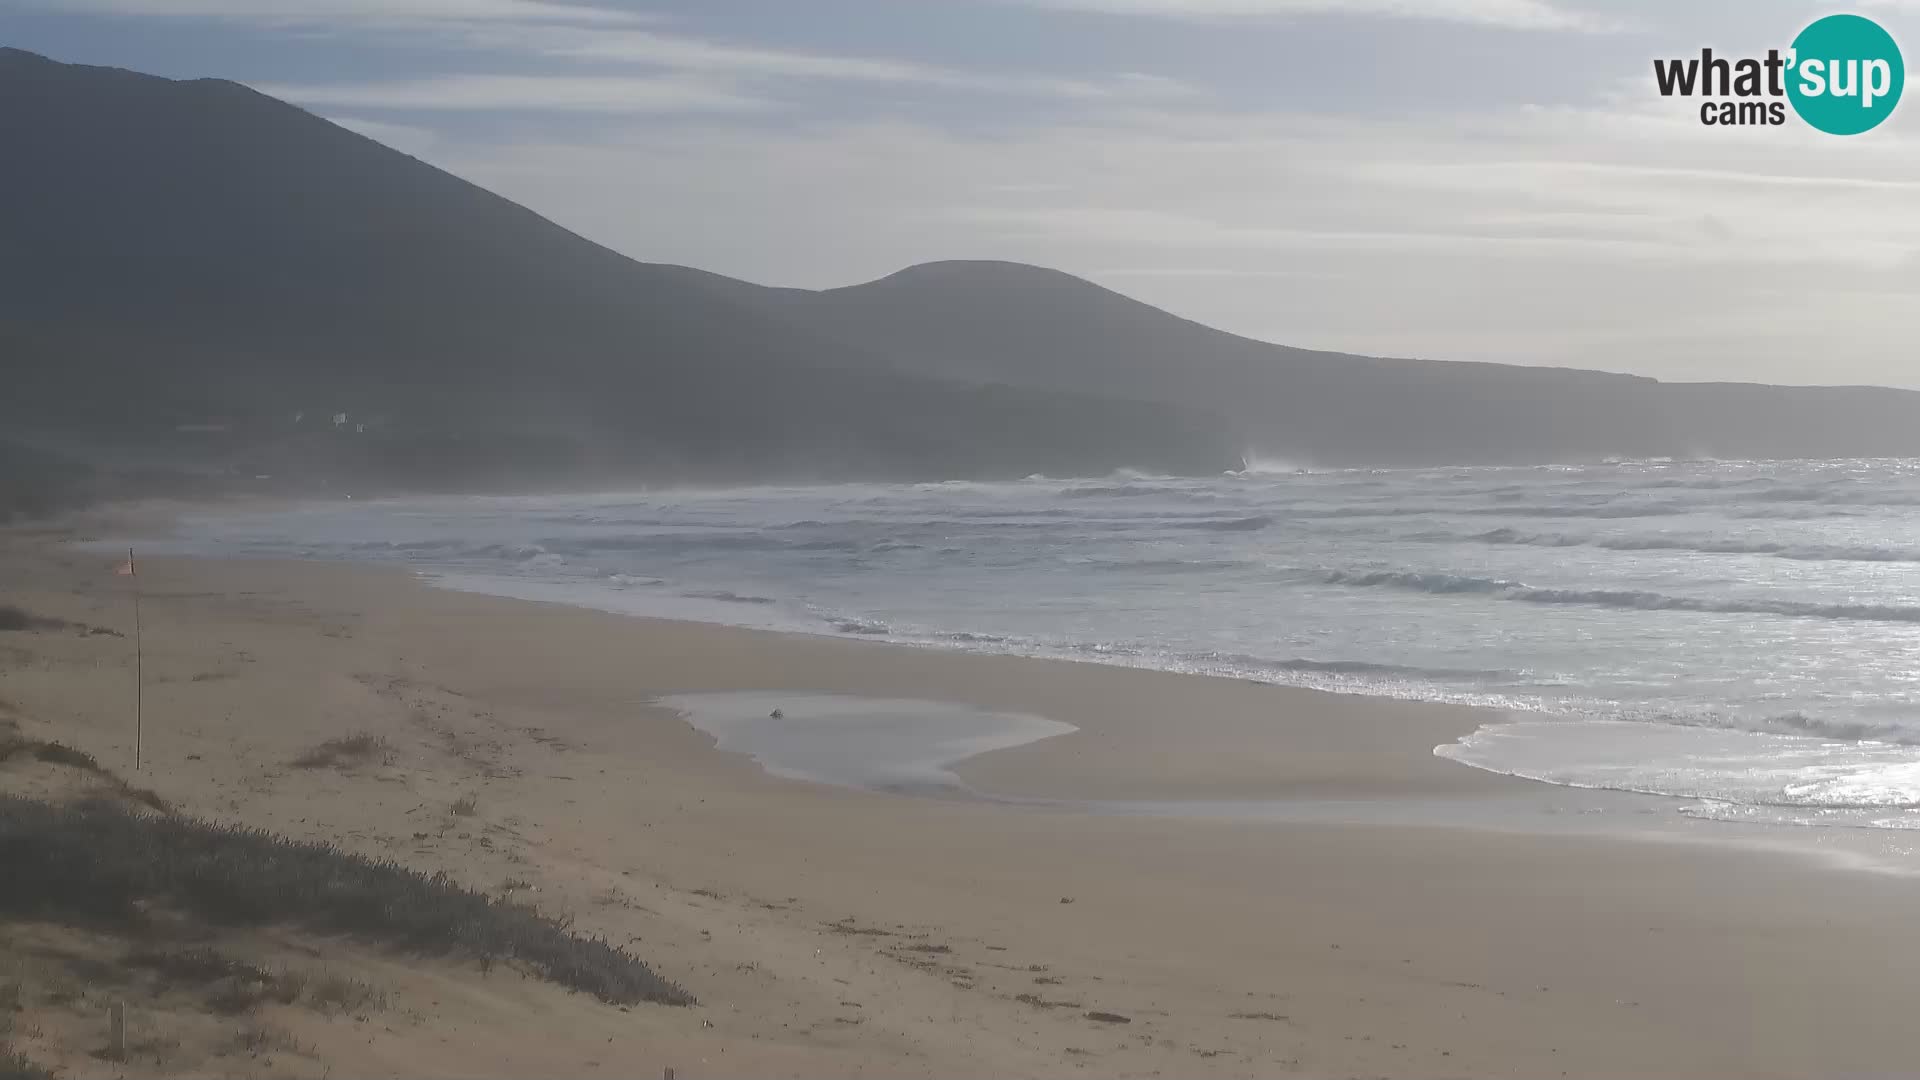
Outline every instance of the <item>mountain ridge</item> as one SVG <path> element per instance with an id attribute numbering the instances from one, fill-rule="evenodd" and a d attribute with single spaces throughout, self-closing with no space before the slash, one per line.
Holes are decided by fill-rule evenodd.
<path id="1" fill-rule="evenodd" d="M 1059 271 L 986 261 L 951 261 L 911 267 L 865 283 L 821 291 L 788 304 L 813 309 L 821 332 L 838 332 L 867 355 L 887 355 L 899 370 L 952 372 L 964 359 L 979 376 L 1044 388 L 1099 383 L 1104 389 L 1219 413 L 1250 452 L 1320 465 L 1537 464 L 1624 457 L 1799 457 L 1912 456 L 1920 451 L 1920 391 L 1870 386 L 1805 387 L 1726 382 L 1666 382 L 1640 374 L 1528 365 L 1368 356 L 1277 345 L 1209 327 Z"/>
<path id="2" fill-rule="evenodd" d="M 1560 462 L 1619 456 L 1811 457 L 1920 455 L 1920 393 L 1895 389 L 1661 382 L 1645 376 L 1569 368 L 1363 356 L 1274 344 L 1212 328 L 1055 269 L 985 259 L 924 262 L 867 282 L 819 291 L 759 285 L 692 268 L 632 259 L 478 186 L 295 107 L 228 80 L 173 80 L 0 49 L 0 201 L 8 244 L 0 248 L 0 339 L 15 390 L 0 417 L 70 454 L 138 455 L 255 476 L 440 488 L 785 480 L 980 478 L 1105 473 L 1121 467 L 1190 474 L 1237 467 L 1244 452 L 1327 467 Z"/>
<path id="3" fill-rule="evenodd" d="M 64 64 L 14 52 L 0 58 L 0 138 L 20 167 L 0 171 L 0 197 L 17 210 L 5 220 L 12 243 L 0 252 L 0 343 L 16 356 L 15 420 L 127 444 L 195 450 L 169 434 L 179 426 L 244 428 L 201 442 L 198 455 L 255 474 L 316 473 L 419 485 L 595 483 L 630 478 L 682 481 L 1018 475 L 1037 470 L 1082 471 L 1129 463 L 1182 471 L 1224 466 L 1234 458 L 1210 421 L 1169 406 L 1081 394 L 970 386 L 890 372 L 772 311 L 731 298 L 703 272 L 631 260 L 463 180 L 269 97 L 224 81 L 182 81 Z M 287 416 L 344 414 L 381 421 L 358 443 L 320 437 Z M 119 402 L 99 402 L 90 389 L 117 385 Z"/>

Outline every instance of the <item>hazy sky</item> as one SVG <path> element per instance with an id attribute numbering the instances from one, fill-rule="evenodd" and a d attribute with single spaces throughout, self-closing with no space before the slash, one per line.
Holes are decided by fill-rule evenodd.
<path id="1" fill-rule="evenodd" d="M 1212 325 L 1276 342 L 1370 353 L 1587 366 L 1674 378 L 1920 384 L 1920 91 L 1877 131 L 1848 139 L 1787 127 L 1703 128 L 1694 105 L 1654 93 L 1653 57 L 1764 53 L 1834 6 L 1797 0 L 1708 3 L 1584 0 L 545 0 L 0 0 L 0 41 L 66 60 L 244 81 L 484 185 L 637 259 L 694 265 L 763 283 L 817 287 L 850 284 L 933 258 L 1003 258 L 1055 266 Z M 1920 0 L 1856 3 L 1920 56 Z"/>

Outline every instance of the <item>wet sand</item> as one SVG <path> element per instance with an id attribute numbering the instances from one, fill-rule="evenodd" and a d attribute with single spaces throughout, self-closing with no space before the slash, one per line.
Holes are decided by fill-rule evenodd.
<path id="1" fill-rule="evenodd" d="M 435 1055 L 434 1038 L 497 1029 L 508 984 L 479 974 L 420 1025 L 375 1025 L 313 1046 L 335 1073 L 634 1075 L 836 1075 L 1521 1076 L 1822 1075 L 1910 1070 L 1920 1051 L 1904 1017 L 1920 992 L 1920 946 L 1908 932 L 1920 882 L 1736 845 L 1651 843 L 1614 831 L 1455 827 L 1448 807 L 1641 814 L 1436 759 L 1431 750 L 1490 718 L 1470 709 L 1349 697 L 1235 681 L 647 620 L 432 589 L 398 572 L 340 565 L 167 559 L 144 562 L 148 767 L 134 778 L 193 814 L 324 840 L 487 888 L 518 881 L 528 897 L 637 952 L 702 999 L 697 1008 L 615 1010 L 575 994 L 539 996 L 536 1016 L 484 1054 Z M 748 756 L 724 751 L 660 697 L 719 692 L 929 701 L 1068 724 L 1075 730 L 963 760 L 951 772 L 991 799 L 925 798 L 773 776 Z M 0 633 L 0 693 L 24 731 L 73 743 L 118 768 L 130 759 L 131 658 L 125 638 L 69 632 Z M 130 632 L 129 599 L 108 558 L 18 532 L 0 542 L 0 590 L 6 601 L 51 616 Z M 1019 800 L 1398 808 L 1400 812 L 1259 821 L 1017 804 Z M 298 769 L 289 762 L 323 740 L 366 730 L 392 742 L 392 758 L 354 769 Z"/>

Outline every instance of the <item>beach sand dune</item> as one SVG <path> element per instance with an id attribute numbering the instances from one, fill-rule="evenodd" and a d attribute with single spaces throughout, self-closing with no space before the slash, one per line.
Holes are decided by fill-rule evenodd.
<path id="1" fill-rule="evenodd" d="M 1533 787 L 1436 759 L 1430 750 L 1490 718 L 1475 711 L 1109 667 L 972 655 L 632 618 L 435 590 L 388 569 L 278 562 L 144 561 L 146 769 L 131 773 L 132 653 L 131 624 L 126 587 L 109 563 L 40 532 L 0 540 L 0 598 L 68 626 L 0 632 L 0 699 L 19 732 L 76 746 L 187 814 L 320 841 L 521 898 L 632 951 L 699 998 L 696 1007 L 613 1006 L 502 969 L 390 954 L 365 943 L 298 941 L 391 993 L 394 1002 L 363 1017 L 294 1018 L 304 1061 L 339 1075 L 450 1075 L 909 1076 L 1782 1076 L 1904 1071 L 1917 1059 L 1905 1015 L 1920 994 L 1920 946 L 1906 929 L 1920 892 L 1914 881 L 1776 853 L 1608 836 L 1409 825 L 1253 823 L 1091 813 L 1070 807 L 876 793 L 771 776 L 655 701 L 667 695 L 739 690 L 937 701 L 1048 719 L 1078 730 L 965 761 L 955 772 L 980 793 L 1017 800 L 1360 800 L 1425 806 L 1511 798 Z M 23 1047 L 91 1076 L 114 1068 L 59 1045 L 53 1011 Z M 11 925 L 0 949 L 72 929 Z M 315 754 L 324 743 L 364 735 L 368 753 Z"/>

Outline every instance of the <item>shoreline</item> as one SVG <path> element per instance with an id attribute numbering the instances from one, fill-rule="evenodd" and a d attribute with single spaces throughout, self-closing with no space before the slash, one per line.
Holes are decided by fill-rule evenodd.
<path id="1" fill-rule="evenodd" d="M 1421 757 L 1486 725 L 1504 722 L 1510 714 L 1495 706 L 1397 696 L 1363 689 L 1290 683 L 1224 673 L 1183 671 L 1100 659 L 965 648 L 942 642 L 884 638 L 803 628 L 774 628 L 655 614 L 592 602 L 592 597 L 567 598 L 548 585 L 515 590 L 516 580 L 383 563 L 373 560 L 299 559 L 264 556 L 166 553 L 142 556 L 143 564 L 152 559 L 345 567 L 373 574 L 395 575 L 418 587 L 518 604 L 545 606 L 684 629 L 709 628 L 800 642 L 828 642 L 854 649 L 878 646 L 892 651 L 1143 673 L 1150 676 L 1256 686 L 1287 694 L 1303 694 L 1309 702 L 1327 698 L 1342 719 L 1353 718 L 1371 730 L 1386 718 L 1359 715 L 1376 705 L 1408 729 L 1430 732 L 1433 742 L 1419 749 L 1388 731 L 1369 731 L 1365 737 L 1376 747 L 1392 746 L 1396 752 L 1415 748 L 1414 757 Z M 70 543 L 76 549 L 105 558 L 126 546 L 129 520 L 139 521 L 141 530 L 167 529 L 175 516 L 194 505 L 165 504 L 107 508 L 87 516 L 91 530 L 118 532 L 118 538 L 74 537 Z M 1452 761 L 1436 773 L 1459 771 L 1494 778 L 1491 783 L 1532 785 L 1541 783 Z M 1020 769 L 988 769 L 977 764 L 979 758 L 1023 749 L 970 756 L 957 771 L 1019 781 Z M 999 708 L 993 695 L 942 698 L 983 708 Z M 1456 784 L 1422 779 L 1436 790 L 1475 786 L 1465 780 Z M 1039 798 L 1047 793 L 1012 789 L 1005 794 Z M 1062 794 L 1070 798 L 1101 797 L 1075 792 Z M 1297 780 L 1301 770 L 1281 769 Z M 702 692 L 698 687 L 671 692 Z"/>
<path id="2" fill-rule="evenodd" d="M 1058 651 L 1024 652 L 1014 648 L 999 648 L 969 631 L 940 632 L 921 637 L 837 629 L 828 621 L 814 625 L 783 624 L 777 621 L 694 616 L 659 610 L 657 605 L 619 603 L 613 598 L 632 594 L 598 588 L 586 581 L 550 581 L 357 557 L 303 557 L 163 549 L 159 557 L 223 560 L 318 562 L 402 573 L 429 587 L 536 604 L 550 604 L 625 617 L 681 624 L 720 626 L 755 632 L 960 653 L 1152 671 L 1176 675 L 1252 682 L 1285 689 L 1483 712 L 1495 723 L 1512 713 L 1534 711 L 1470 693 L 1447 697 L 1418 696 L 1356 678 L 1329 675 L 1315 679 L 1313 670 L 1295 671 L 1296 679 L 1228 670 L 1197 670 L 1157 665 L 1146 658 L 1117 658 Z M 312 498 L 298 500 L 239 497 L 228 503 L 155 503 L 101 508 L 87 517 L 98 531 L 117 534 L 112 540 L 93 537 L 77 542 L 109 554 L 140 538 L 123 523 L 139 519 L 148 541 L 163 540 L 180 514 L 196 511 L 282 512 L 306 507 L 333 508 L 335 501 Z M 699 592 L 668 597 L 753 611 L 763 600 L 756 596 L 737 606 Z M 416 504 L 438 499 L 461 502 L 471 496 L 397 496 L 367 502 L 391 501 Z M 530 498 L 536 492 L 498 498 Z M 1316 661 L 1279 661 L 1283 665 Z"/>
<path id="3" fill-rule="evenodd" d="M 1268 757 L 1228 766 L 1231 778 L 1208 771 L 1169 780 L 1164 758 L 1123 778 L 1087 779 L 1060 790 L 1042 791 L 1036 785 L 1060 780 L 1060 764 L 1080 757 L 1078 744 L 1029 768 L 1010 764 L 1010 759 L 1039 749 L 1032 744 L 970 755 L 952 767 L 963 780 L 990 788 L 987 794 L 1032 800 L 1086 801 L 1173 798 L 1204 792 L 1241 800 L 1272 793 L 1274 783 L 1359 795 L 1480 793 L 1503 787 L 1558 787 L 1435 756 L 1433 750 L 1511 716 L 1498 708 L 1200 672 L 1189 672 L 1095 659 L 967 649 L 941 643 L 888 639 L 797 628 L 770 628 L 643 613 L 555 595 L 552 587 L 502 592 L 516 580 L 388 564 L 370 560 L 296 559 L 236 555 L 162 554 L 141 560 L 332 566 L 404 579 L 413 587 L 659 625 L 684 632 L 722 631 L 777 641 L 825 643 L 828 650 L 881 648 L 890 654 L 952 656 L 967 664 L 1002 660 L 1075 670 L 1098 669 L 1129 673 L 1130 689 L 1167 679 L 1197 682 L 1198 687 L 1249 686 L 1302 697 L 1286 702 L 1290 716 L 1311 712 L 1363 730 L 1343 732 L 1340 743 L 1355 737 L 1366 745 L 1361 751 L 1316 737 L 1328 724 L 1271 725 L 1272 718 L 1251 714 L 1242 697 L 1234 716 L 1236 742 L 1287 740 L 1289 757 L 1304 749 L 1315 757 L 1304 765 Z M 1085 723 L 1098 712 L 1053 691 L 1042 696 L 1053 711 L 1019 707 L 1005 694 L 961 682 L 966 692 L 945 694 L 937 699 L 983 709 L 1028 712 L 1075 726 L 1082 741 L 1149 741 L 1151 735 L 1137 722 L 1118 732 L 1105 732 L 1108 722 Z M 156 523 L 169 532 L 174 518 L 198 504 L 168 504 L 105 508 L 85 516 L 91 529 L 127 533 L 129 521 L 150 532 Z M 1385 750 L 1412 774 L 1381 778 L 1363 760 Z M 93 554 L 117 552 L 128 540 L 74 537 L 72 547 Z M 836 693 L 844 682 L 758 688 Z M 702 684 L 668 690 L 667 695 L 750 688 Z M 1126 720 L 1133 710 L 1113 710 L 1113 715 Z"/>
<path id="4" fill-rule="evenodd" d="M 1895 1070 L 1911 1057 L 1897 1008 L 1920 992 L 1920 946 L 1895 933 L 1920 891 L 1893 875 L 1853 875 L 1837 904 L 1831 869 L 1733 844 L 1657 844 L 1586 825 L 1577 793 L 1437 759 L 1430 749 L 1484 718 L 1473 710 L 1104 665 L 995 656 L 658 621 L 431 588 L 398 570 L 323 562 L 144 559 L 149 767 L 137 779 L 192 815 L 335 844 L 485 888 L 524 881 L 541 909 L 569 912 L 584 931 L 623 942 L 702 1000 L 696 1009 L 623 1013 L 567 996 L 500 1062 L 466 1067 L 632 1076 L 674 1064 L 686 1075 L 1346 1075 L 1804 1075 Z M 776 690 L 956 702 L 1073 723 L 1080 731 L 974 757 L 953 771 L 984 790 L 1141 798 L 1399 806 L 1402 821 L 1218 820 L 887 795 L 773 777 L 656 704 L 663 695 Z M 58 736 L 116 766 L 130 756 L 125 640 L 51 632 L 1 636 L 0 696 L 35 737 Z M 0 591 L 29 611 L 118 630 L 129 617 L 107 559 L 56 545 L 54 537 L 0 538 Z M 1440 809 L 1513 799 L 1578 827 L 1554 833 L 1434 825 Z M 289 765 L 318 743 L 367 730 L 392 742 L 391 758 L 352 770 Z M 337 1072 L 391 1074 L 368 1054 L 415 1036 L 374 1027 L 321 1048 Z M 641 1057 L 610 1054 L 597 1032 L 612 1020 L 643 1039 Z"/>
<path id="5" fill-rule="evenodd" d="M 1071 750 L 1031 769 L 1006 764 L 1004 756 L 1030 751 L 1032 744 L 980 751 L 950 765 L 963 783 L 1014 784 L 1018 789 L 970 790 L 972 795 L 1011 806 L 1253 822 L 1369 823 L 1528 832 L 1566 832 L 1561 821 L 1541 818 L 1543 801 L 1560 800 L 1547 811 L 1554 815 L 1608 814 L 1608 826 L 1571 831 L 1738 846 L 1808 857 L 1847 868 L 1920 875 L 1920 849 L 1887 858 L 1899 844 L 1889 833 L 1920 832 L 1920 823 L 1903 827 L 1760 816 L 1783 807 L 1637 788 L 1559 781 L 1484 766 L 1447 751 L 1480 732 L 1556 715 L 1353 688 L 1336 688 L 1211 672 L 1183 671 L 1111 660 L 965 648 L 950 642 L 876 637 L 815 629 L 767 628 L 717 620 L 682 619 L 580 600 L 526 594 L 551 590 L 505 591 L 517 580 L 346 560 L 343 565 L 398 572 L 429 588 L 682 626 L 717 627 L 746 633 L 896 649 L 1145 672 L 1185 679 L 1219 680 L 1350 702 L 1358 709 L 1391 702 L 1390 713 L 1437 740 L 1427 750 L 1433 758 L 1487 779 L 1484 789 L 1464 782 L 1408 788 L 1403 777 L 1376 789 L 1355 777 L 1318 777 L 1333 789 L 1329 792 L 1303 791 L 1302 777 L 1291 776 L 1287 798 L 1258 804 L 1263 791 L 1257 778 L 1221 791 L 1218 776 L 1202 782 L 1218 798 L 1197 803 L 1179 783 L 1156 784 L 1130 795 L 1097 782 L 1043 793 L 1032 787 L 1037 778 L 1059 784 L 1058 763 L 1073 758 Z M 1373 799 L 1408 805 L 1435 794 L 1441 798 L 1402 813 L 1383 813 L 1361 805 Z M 1654 830 L 1613 824 L 1631 814 L 1664 816 Z M 1249 740 L 1289 740 L 1299 733 L 1265 730 L 1240 733 Z M 1818 836 L 1822 830 L 1839 830 L 1854 841 L 1830 845 Z M 1354 808 L 1346 819 L 1319 812 L 1329 802 Z M 1727 807 L 1727 814 L 1690 814 L 1692 807 Z M 1147 782 L 1137 773 L 1129 782 Z"/>
<path id="6" fill-rule="evenodd" d="M 541 545 L 570 552 L 567 541 L 520 539 L 479 550 L 532 559 L 536 569 L 518 574 L 472 566 L 464 555 L 412 555 L 451 544 L 438 530 L 384 532 L 378 522 L 343 533 L 316 524 L 316 548 L 292 542 L 307 532 L 274 520 L 287 505 L 269 502 L 265 521 L 243 506 L 227 532 L 206 520 L 181 519 L 201 540 L 170 545 L 179 556 L 314 559 L 405 571 L 433 587 L 567 606 L 637 618 L 701 623 L 840 640 L 1172 672 L 1317 691 L 1344 697 L 1480 710 L 1484 721 L 1465 730 L 1436 731 L 1428 750 L 1462 767 L 1477 768 L 1511 781 L 1647 796 L 1649 802 L 1745 825 L 1920 827 L 1920 811 L 1883 815 L 1849 804 L 1799 800 L 1735 762 L 1706 786 L 1685 780 L 1689 760 L 1824 754 L 1816 744 L 1769 747 L 1764 739 L 1798 717 L 1727 720 L 1710 706 L 1652 717 L 1658 725 L 1609 726 L 1603 717 L 1643 719 L 1621 701 L 1539 696 L 1513 671 L 1506 682 L 1449 681 L 1384 674 L 1426 670 L 1367 662 L 1381 658 L 1365 643 L 1301 653 L 1252 646 L 1245 657 L 1151 645 L 1120 632 L 1125 647 L 1098 644 L 1104 638 L 1079 635 L 1002 638 L 958 631 L 1010 632 L 992 619 L 941 618 L 928 625 L 854 603 L 841 616 L 800 598 L 813 592 L 756 585 L 751 563 L 731 577 L 708 576 L 691 584 L 611 573 L 605 578 L 541 569 L 550 556 L 556 568 L 568 561 Z M 1854 758 L 1864 774 L 1892 760 L 1864 742 Z M 1110 788 L 1061 793 L 1065 798 L 1123 800 L 1134 793 Z M 219 536 L 269 538 L 266 550 L 247 553 L 255 544 L 221 542 Z M 1178 788 L 1141 793 L 1147 798 L 1186 799 L 1195 792 Z M 337 502 L 306 503 L 324 521 Z M 1594 743 L 1602 728 L 1631 737 Z M 1037 798 L 1048 794 L 1028 784 L 1019 794 Z M 345 542 L 362 534 L 387 538 L 367 543 Z M 1228 798 L 1258 797 L 1260 791 L 1225 792 Z M 1429 674 L 1473 675 L 1450 667 Z"/>
<path id="7" fill-rule="evenodd" d="M 1480 766 L 1441 751 L 1486 728 L 1524 722 L 1526 713 L 1485 706 L 1082 658 L 967 649 L 949 644 L 661 616 L 592 602 L 498 590 L 517 581 L 359 560 L 168 554 L 168 560 L 328 566 L 397 577 L 415 587 L 695 631 L 709 630 L 840 647 L 1119 671 L 1207 684 L 1241 684 L 1301 697 L 1281 712 L 1315 717 L 1307 726 L 1291 725 L 1241 709 L 1208 717 L 1216 723 L 1230 715 L 1234 760 L 1109 759 L 1096 772 L 1084 770 L 1087 743 L 1098 757 L 1117 739 L 1135 746 L 1158 744 L 1151 721 L 1141 722 L 1138 698 L 1115 714 L 1128 723 L 1115 730 L 1103 721 L 1088 732 L 1084 697 L 1057 706 L 1075 732 L 964 756 L 948 766 L 971 796 L 1007 807 L 1236 823 L 1346 824 L 1617 837 L 1640 841 L 1696 843 L 1785 855 L 1852 870 L 1920 876 L 1920 849 L 1906 850 L 1898 830 L 1846 822 L 1830 824 L 1686 814 L 1686 807 L 1723 801 L 1628 788 L 1562 783 Z M 119 529 L 129 520 L 170 528 L 175 515 L 200 504 L 166 504 L 103 508 L 94 526 Z M 948 694 L 932 702 L 1060 716 L 1007 704 L 1004 695 Z M 753 689 L 847 694 L 829 683 L 771 687 L 755 682 Z M 730 683 L 669 690 L 660 697 L 743 689 Z M 74 539 L 76 549 L 117 552 L 120 540 Z M 1336 748 L 1325 744 L 1329 723 L 1345 726 Z M 1382 753 L 1405 768 L 1381 776 Z M 1285 754 L 1243 752 L 1255 743 Z"/>

